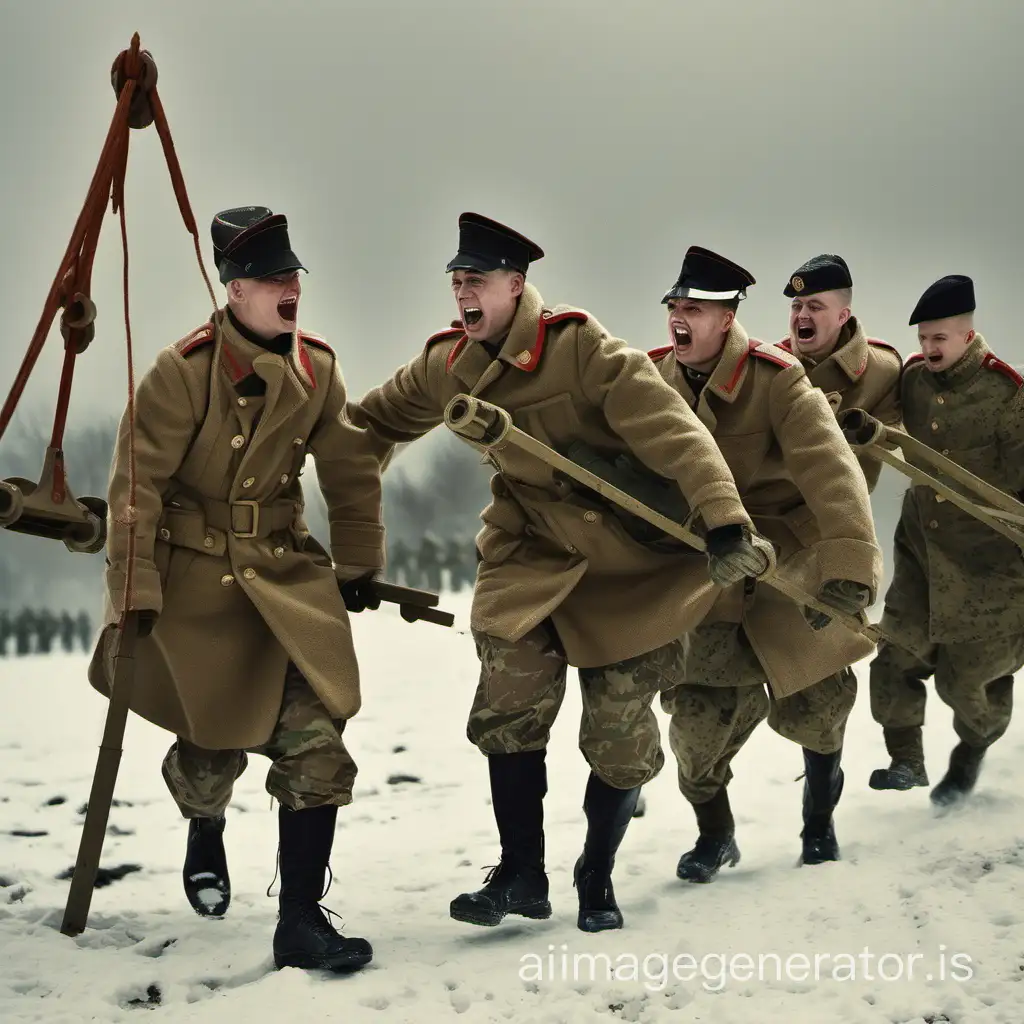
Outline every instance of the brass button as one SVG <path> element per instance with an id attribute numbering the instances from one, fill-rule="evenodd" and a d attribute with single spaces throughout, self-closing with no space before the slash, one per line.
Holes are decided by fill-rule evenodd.
<path id="1" fill-rule="evenodd" d="M 238 397 L 237 402 L 238 406 L 243 408 L 248 405 L 247 399 L 243 397 Z"/>
<path id="2" fill-rule="evenodd" d="M 256 577 L 256 570 L 250 567 L 246 567 L 243 572 L 244 579 L 251 580 Z"/>
<path id="3" fill-rule="evenodd" d="M 213 536 L 207 535 L 204 539 L 203 543 L 205 548 L 212 548 L 215 542 Z"/>
<path id="4" fill-rule="evenodd" d="M 523 350 L 515 357 L 520 364 L 525 365 L 531 361 L 532 353 L 528 350 Z"/>
<path id="5" fill-rule="evenodd" d="M 930 425 L 932 432 L 939 430 L 939 425 L 938 421 L 933 420 Z"/>
<path id="6" fill-rule="evenodd" d="M 589 523 L 593 523 L 597 521 L 598 517 L 597 513 L 593 511 L 589 510 L 584 513 L 584 520 Z"/>
<path id="7" fill-rule="evenodd" d="M 161 528 L 159 532 L 159 536 L 162 540 L 166 541 L 170 539 L 170 531 L 166 528 Z"/>
<path id="8" fill-rule="evenodd" d="M 289 480 L 288 474 L 282 474 L 280 478 L 280 482 L 282 485 L 287 483 Z"/>
<path id="9" fill-rule="evenodd" d="M 245 444 L 245 439 L 243 435 L 235 435 L 230 442 L 232 447 L 237 450 L 241 448 Z"/>
<path id="10" fill-rule="evenodd" d="M 942 405 L 943 403 L 944 405 L 944 397 L 940 395 L 938 395 L 936 400 L 938 404 Z"/>
<path id="11" fill-rule="evenodd" d="M 932 530 L 938 528 L 939 523 L 935 520 L 931 520 L 933 521 L 930 521 L 929 526 Z"/>
<path id="12" fill-rule="evenodd" d="M 221 577 L 220 582 L 222 586 L 228 586 L 232 585 L 235 581 L 234 576 L 230 574 L 226 574 Z"/>
<path id="13" fill-rule="evenodd" d="M 242 488 L 248 488 L 252 486 L 255 482 L 255 478 L 251 476 L 242 481 Z"/>
<path id="14" fill-rule="evenodd" d="M 576 553 L 576 548 L 570 544 L 566 544 L 566 551 L 571 554 Z"/>
<path id="15" fill-rule="evenodd" d="M 284 546 L 279 546 L 274 548 L 273 553 L 275 557 L 280 558 L 284 556 L 285 550 Z"/>
<path id="16" fill-rule="evenodd" d="M 300 446 L 304 444 L 304 439 L 298 437 L 293 439 L 293 446 Z"/>
<path id="17" fill-rule="evenodd" d="M 552 316 L 551 312 L 545 310 L 542 314 L 542 318 L 544 319 L 548 319 Z"/>
<path id="18" fill-rule="evenodd" d="M 950 450 L 946 449 L 943 449 L 941 453 L 943 456 L 947 456 L 950 454 Z"/>

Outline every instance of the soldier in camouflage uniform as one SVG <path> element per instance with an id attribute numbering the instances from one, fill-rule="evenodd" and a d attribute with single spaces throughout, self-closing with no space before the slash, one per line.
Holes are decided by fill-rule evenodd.
<path id="1" fill-rule="evenodd" d="M 588 832 L 573 873 L 579 900 L 578 927 L 586 932 L 623 927 L 611 880 L 616 852 L 629 823 L 640 788 L 664 766 L 658 723 L 650 705 L 659 691 L 677 682 L 679 638 L 711 607 L 717 585 L 770 572 L 775 552 L 752 529 L 727 465 L 709 433 L 678 394 L 661 380 L 645 354 L 612 337 L 583 309 L 545 306 L 539 292 L 525 280 L 528 265 L 544 255 L 534 242 L 487 218 L 465 213 L 460 219 L 460 248 L 447 267 L 461 320 L 429 340 L 424 351 L 359 402 L 359 417 L 380 440 L 380 458 L 441 424 L 449 401 L 467 391 L 502 407 L 525 432 L 563 453 L 576 439 L 613 454 L 630 451 L 673 482 L 687 498 L 707 539 L 710 559 L 692 549 L 656 552 L 629 537 L 606 505 L 537 458 L 509 445 L 490 452 L 493 502 L 483 511 L 471 624 L 482 669 L 467 728 L 468 738 L 487 756 L 493 809 L 501 844 L 501 861 L 480 890 L 459 895 L 450 905 L 452 918 L 479 925 L 497 925 L 507 913 L 542 919 L 551 914 L 544 860 L 543 799 L 547 789 L 545 748 L 564 695 L 568 665 L 578 668 L 583 703 L 579 745 L 590 767 L 584 803 Z"/>
<path id="2" fill-rule="evenodd" d="M 280 911 L 273 941 L 275 965 L 347 970 L 368 963 L 373 953 L 366 939 L 339 936 L 319 907 L 340 807 L 350 803 L 357 770 L 342 738 L 347 722 L 360 708 L 359 676 L 345 600 L 356 611 L 366 605 L 366 579 L 383 567 L 380 466 L 366 434 L 352 424 L 346 412 L 346 390 L 336 356 L 322 339 L 296 328 L 302 266 L 290 246 L 286 219 L 262 207 L 245 207 L 217 214 L 212 226 L 215 262 L 228 293 L 227 306 L 181 341 L 162 350 L 136 390 L 135 433 L 137 530 L 132 587 L 128 586 L 129 435 L 127 418 L 121 422 L 110 483 L 106 621 L 90 667 L 90 682 L 108 693 L 121 609 L 138 611 L 140 623 L 132 710 L 178 736 L 163 761 L 163 776 L 188 826 L 183 880 L 189 903 L 202 916 L 222 916 L 229 906 L 230 886 L 222 835 L 235 781 L 254 752 L 272 760 L 265 787 L 278 802 Z M 311 539 L 302 519 L 304 502 L 299 475 L 308 451 L 313 454 L 330 524 L 330 556 Z"/>
<path id="3" fill-rule="evenodd" d="M 868 784 L 879 790 L 902 790 L 928 785 L 922 738 L 926 700 L 925 679 L 934 676 L 936 694 L 953 712 L 953 724 L 960 741 L 952 752 L 947 773 L 930 794 L 934 803 L 945 806 L 962 798 L 974 788 L 986 749 L 1006 732 L 1011 716 L 1013 676 L 1024 664 L 1024 558 L 1015 544 L 921 484 L 907 489 L 894 539 L 894 572 L 881 623 L 898 643 L 881 642 L 870 670 L 871 713 L 882 728 L 891 766 L 873 771 Z M 902 381 L 902 406 L 907 432 L 982 479 L 1014 495 L 1024 488 L 1024 381 L 1012 368 L 995 356 L 973 325 L 975 301 L 972 279 L 957 275 L 939 279 L 924 292 L 909 321 L 917 327 L 922 352 L 908 358 Z"/>
<path id="4" fill-rule="evenodd" d="M 417 558 L 417 566 L 425 581 L 426 588 L 436 593 L 442 589 L 442 556 L 441 545 L 437 537 L 432 532 L 428 531 L 422 536 Z"/>
<path id="5" fill-rule="evenodd" d="M 792 274 L 782 294 L 790 298 L 790 335 L 778 344 L 798 357 L 813 385 L 822 389 L 836 414 L 852 408 L 862 409 L 884 424 L 898 429 L 901 425 L 899 390 L 902 359 L 898 351 L 883 340 L 866 336 L 863 326 L 851 310 L 854 283 L 847 264 L 839 255 L 822 254 L 806 262 Z M 881 472 L 881 462 L 875 455 L 858 453 L 858 459 L 864 472 L 869 492 L 873 491 Z"/>
<path id="6" fill-rule="evenodd" d="M 854 615 L 874 600 L 882 565 L 863 476 L 822 391 L 812 385 L 797 358 L 775 346 L 750 339 L 736 318 L 737 305 L 755 279 L 741 267 L 706 249 L 694 246 L 687 252 L 678 280 L 665 296 L 671 345 L 650 353 L 661 373 L 705 422 L 724 454 L 757 529 L 776 544 L 780 571 L 825 604 Z M 842 789 L 841 753 L 845 726 L 857 689 L 848 665 L 871 650 L 870 642 L 815 612 L 807 612 L 767 584 L 745 581 L 725 590 L 708 616 L 684 640 L 683 684 L 662 694 L 662 706 L 671 714 L 670 737 L 681 791 L 694 807 L 700 833 L 695 846 L 680 857 L 676 874 L 685 881 L 709 882 L 724 864 L 740 859 L 727 788 L 732 777 L 731 762 L 765 716 L 773 729 L 802 747 L 805 773 L 801 862 L 809 865 L 839 859 L 832 815 Z"/>
<path id="7" fill-rule="evenodd" d="M 15 652 L 17 656 L 25 656 L 33 653 L 32 641 L 37 629 L 37 619 L 35 613 L 30 608 L 23 608 L 15 617 L 12 624 L 13 633 L 16 641 Z"/>

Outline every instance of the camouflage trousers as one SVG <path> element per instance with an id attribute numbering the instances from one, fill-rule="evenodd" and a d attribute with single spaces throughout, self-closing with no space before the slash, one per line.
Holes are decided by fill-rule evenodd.
<path id="1" fill-rule="evenodd" d="M 312 688 L 294 664 L 288 663 L 281 709 L 275 728 L 265 744 L 245 750 L 210 750 L 199 747 L 179 737 L 169 750 L 162 764 L 163 777 L 184 818 L 213 817 L 222 814 L 230 801 L 235 780 L 246 770 L 249 754 L 260 754 L 272 760 L 266 780 L 266 790 L 283 805 L 294 810 L 332 804 L 342 806 L 350 803 L 357 769 L 343 742 L 344 721 L 332 719 Z"/>
<path id="2" fill-rule="evenodd" d="M 656 694 L 678 683 L 681 645 L 676 641 L 648 653 L 607 666 L 578 669 L 583 708 L 579 733 L 579 748 L 594 774 L 614 788 L 625 789 L 643 785 L 658 775 L 664 764 L 659 725 L 652 706 Z M 480 678 L 467 724 L 467 736 L 484 754 L 521 752 L 545 748 L 564 697 L 568 664 L 556 632 L 549 619 L 516 642 L 475 631 L 474 635 L 481 666 Z"/>
<path id="3" fill-rule="evenodd" d="M 870 698 L 873 719 L 884 728 L 920 727 L 924 724 L 927 693 L 924 681 L 933 675 L 936 695 L 953 711 L 953 726 L 958 737 L 971 746 L 986 747 L 1001 737 L 1009 726 L 1012 710 L 1013 675 L 1024 666 L 1024 636 L 1011 636 L 976 642 L 935 644 L 915 655 L 885 641 L 880 642 L 870 668 Z"/>
<path id="4" fill-rule="evenodd" d="M 662 709 L 671 716 L 669 730 L 670 746 L 677 762 L 679 791 L 693 804 L 706 802 L 733 779 L 731 764 L 759 723 L 766 719 L 774 731 L 802 747 L 826 755 L 842 748 L 846 724 L 856 699 L 857 683 L 850 668 L 820 681 L 792 695 L 777 699 L 769 698 L 767 677 L 739 623 L 713 623 L 700 626 L 684 638 L 686 682 L 662 694 Z"/>

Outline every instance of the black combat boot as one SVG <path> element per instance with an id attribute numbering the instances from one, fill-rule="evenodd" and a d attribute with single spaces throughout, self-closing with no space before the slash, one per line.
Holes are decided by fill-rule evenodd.
<path id="1" fill-rule="evenodd" d="M 876 790 L 891 790 L 904 791 L 921 786 L 927 786 L 929 782 L 925 767 L 921 727 L 906 727 L 904 728 L 887 728 L 883 730 L 886 747 L 891 759 L 890 767 L 873 770 L 869 779 L 869 787 Z"/>
<path id="2" fill-rule="evenodd" d="M 495 926 L 509 913 L 533 919 L 548 919 L 551 915 L 548 881 L 544 867 L 543 799 L 547 790 L 544 749 L 538 751 L 488 755 L 492 804 L 501 846 L 500 864 L 489 872 L 481 890 L 459 895 L 450 903 L 450 916 L 455 920 L 483 926 Z"/>
<path id="3" fill-rule="evenodd" d="M 803 844 L 801 863 L 812 865 L 841 859 L 833 822 L 833 811 L 841 795 L 845 776 L 840 765 L 841 750 L 831 754 L 821 754 L 804 748 L 805 776 L 803 795 L 803 815 L 804 827 L 801 833 Z"/>
<path id="4" fill-rule="evenodd" d="M 319 903 L 324 893 L 324 883 L 333 844 L 337 813 L 337 806 L 327 805 L 295 811 L 282 805 L 279 809 L 279 854 L 281 885 L 279 899 L 279 918 L 273 941 L 274 960 L 277 968 L 290 967 L 345 971 L 365 966 L 372 960 L 372 946 L 363 938 L 345 938 L 332 927 Z"/>
<path id="5" fill-rule="evenodd" d="M 677 877 L 685 881 L 704 884 L 712 881 L 724 864 L 735 866 L 740 860 L 740 852 L 734 838 L 735 827 L 726 787 L 724 784 L 710 801 L 693 805 L 700 833 L 694 848 L 682 855 L 677 866 Z"/>
<path id="6" fill-rule="evenodd" d="M 230 882 L 223 840 L 223 832 L 226 823 L 225 816 L 198 818 L 189 819 L 187 846 L 183 870 L 183 880 L 186 897 L 197 914 L 209 917 L 222 917 L 228 908 L 231 896 Z"/>
<path id="7" fill-rule="evenodd" d="M 970 746 L 962 741 L 956 745 L 951 753 L 949 767 L 945 775 L 930 793 L 931 802 L 939 806 L 949 806 L 956 803 L 970 793 L 976 785 L 986 748 Z"/>
<path id="8" fill-rule="evenodd" d="M 640 786 L 625 790 L 611 787 L 591 772 L 585 794 L 584 809 L 589 823 L 583 851 L 574 868 L 574 884 L 577 889 L 579 903 L 578 928 L 586 933 L 623 928 L 623 917 L 616 903 L 611 877 L 617 851 L 633 815 L 640 792 Z"/>

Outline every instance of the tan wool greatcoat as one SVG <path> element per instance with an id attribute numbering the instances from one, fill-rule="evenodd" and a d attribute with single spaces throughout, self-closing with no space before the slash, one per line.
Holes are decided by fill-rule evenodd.
<path id="1" fill-rule="evenodd" d="M 650 353 L 664 379 L 685 399 L 713 435 L 731 469 L 756 528 L 778 548 L 780 574 L 813 596 L 828 579 L 850 579 L 869 587 L 873 600 L 882 578 L 882 554 L 877 542 L 865 480 L 822 391 L 812 385 L 797 359 L 777 346 L 750 339 L 740 324 L 734 321 L 718 364 L 697 398 L 670 347 Z M 774 696 L 783 697 L 808 687 L 873 652 L 872 642 L 834 622 L 821 631 L 811 630 L 797 604 L 763 581 L 752 588 L 737 583 L 722 593 L 706 622 L 740 622 L 768 677 Z"/>
<path id="2" fill-rule="evenodd" d="M 366 424 L 381 441 L 381 458 L 388 458 L 394 445 L 411 441 L 443 422 L 444 407 L 458 393 L 470 393 L 507 410 L 518 427 L 561 453 L 577 438 L 608 455 L 630 451 L 652 470 L 674 481 L 707 527 L 749 523 L 730 471 L 709 432 L 676 392 L 662 381 L 646 354 L 613 337 L 585 311 L 564 306 L 546 308 L 537 289 L 527 283 L 510 330 L 495 359 L 481 343 L 469 341 L 459 325 L 432 337 L 422 353 L 361 399 L 354 421 Z M 706 555 L 689 550 L 671 554 L 658 553 L 633 540 L 612 513 L 588 491 L 565 480 L 543 462 L 508 445 L 493 453 L 492 501 L 482 513 L 483 527 L 476 538 L 481 556 L 471 614 L 473 628 L 514 641 L 551 616 L 570 664 L 580 667 L 606 666 L 650 651 L 681 636 L 704 617 L 719 590 L 709 580 Z"/>
<path id="3" fill-rule="evenodd" d="M 900 384 L 902 358 L 896 349 L 884 341 L 866 336 L 863 327 L 854 315 L 843 327 L 836 348 L 825 358 L 816 362 L 800 355 L 795 349 L 791 338 L 783 339 L 778 346 L 795 355 L 803 365 L 812 385 L 823 390 L 836 413 L 853 408 L 862 409 L 888 426 L 901 429 Z M 866 479 L 869 492 L 873 491 L 879 479 L 882 462 L 870 454 L 857 454 Z"/>
<path id="4" fill-rule="evenodd" d="M 317 336 L 297 332 L 289 355 L 273 354 L 241 336 L 222 309 L 210 322 L 162 351 L 138 385 L 135 398 L 136 535 L 129 609 L 158 612 L 152 635 L 138 640 L 132 709 L 154 723 L 207 749 L 235 749 L 259 745 L 269 737 L 280 712 L 287 662 L 294 661 L 333 717 L 350 718 L 360 707 L 359 675 L 348 616 L 336 582 L 383 566 L 380 467 L 367 435 L 351 423 L 346 412 L 346 389 L 335 354 Z M 128 555 L 129 479 L 129 425 L 127 411 L 120 424 L 109 487 L 107 624 L 116 622 L 123 606 Z M 330 519 L 330 557 L 309 537 L 304 524 L 300 474 L 308 451 L 314 456 Z M 90 682 L 103 693 L 109 692 L 115 627 L 109 624 L 102 632 L 90 668 Z M 265 383 L 265 389 L 243 386 L 254 374 Z"/>

